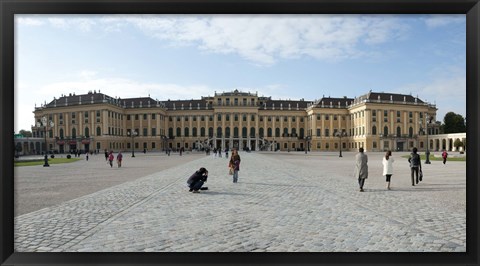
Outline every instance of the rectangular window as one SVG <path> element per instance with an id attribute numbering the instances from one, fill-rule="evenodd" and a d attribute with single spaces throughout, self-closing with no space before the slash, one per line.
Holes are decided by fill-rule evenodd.
<path id="1" fill-rule="evenodd" d="M 156 146 L 155 142 L 152 142 L 151 147 L 153 149 L 157 148 L 156 147 Z"/>
<path id="2" fill-rule="evenodd" d="M 327 129 L 329 128 L 325 129 L 325 136 L 328 137 L 329 137 L 329 129 Z"/>
<path id="3" fill-rule="evenodd" d="M 205 116 L 201 116 L 201 121 L 205 121 Z"/>
<path id="4" fill-rule="evenodd" d="M 222 116 L 223 115 L 219 114 L 217 116 L 217 121 L 221 121 L 222 120 Z"/>
<path id="5" fill-rule="evenodd" d="M 372 116 L 375 117 L 376 115 L 376 110 L 372 110 Z"/>
<path id="6" fill-rule="evenodd" d="M 337 119 L 337 115 L 333 115 L 335 116 L 333 117 L 336 122 Z"/>
<path id="7" fill-rule="evenodd" d="M 296 122 L 296 117 L 294 115 L 292 118 L 292 122 Z"/>
<path id="8" fill-rule="evenodd" d="M 321 130 L 322 129 L 318 128 L 316 130 L 316 136 L 321 136 Z"/>
<path id="9" fill-rule="evenodd" d="M 272 120 L 271 116 L 268 116 L 268 122 L 271 122 Z"/>
<path id="10" fill-rule="evenodd" d="M 187 123 L 189 121 L 189 117 L 187 116 L 184 117 L 184 118 Z"/>
<path id="11" fill-rule="evenodd" d="M 260 116 L 259 120 L 260 118 L 260 122 L 263 122 L 264 121 L 264 117 L 262 116 Z"/>
<path id="12" fill-rule="evenodd" d="M 169 120 L 170 123 L 171 121 L 172 123 L 173 119 L 170 115 Z"/>
<path id="13" fill-rule="evenodd" d="M 135 114 L 135 120 L 139 120 L 139 115 L 137 114 Z"/>
<path id="14" fill-rule="evenodd" d="M 153 120 L 157 119 L 156 118 L 156 114 L 151 114 L 152 121 Z"/>
<path id="15" fill-rule="evenodd" d="M 147 128 L 143 128 L 143 136 L 147 136 L 148 132 L 148 129 Z"/>
<path id="16" fill-rule="evenodd" d="M 243 120 L 244 122 L 247 121 L 247 117 L 245 113 L 243 116 Z"/>
<path id="17" fill-rule="evenodd" d="M 237 106 L 238 106 L 238 98 L 234 98 L 234 105 Z"/>
<path id="18" fill-rule="evenodd" d="M 72 112 L 71 117 L 73 119 L 77 118 L 76 117 L 75 118 L 76 114 L 75 112 Z"/>
<path id="19" fill-rule="evenodd" d="M 321 149 L 321 143 L 319 141 L 317 144 L 317 149 Z"/>
<path id="20" fill-rule="evenodd" d="M 196 122 L 197 120 L 197 116 L 193 116 L 193 121 Z"/>
<path id="21" fill-rule="evenodd" d="M 226 98 L 226 105 L 230 105 L 230 98 Z"/>
<path id="22" fill-rule="evenodd" d="M 376 141 L 373 141 L 372 146 L 373 144 L 373 149 L 376 149 L 377 148 L 377 144 Z"/>
<path id="23" fill-rule="evenodd" d="M 255 121 L 255 115 L 251 115 L 251 121 Z"/>
<path id="24" fill-rule="evenodd" d="M 156 128 L 151 128 L 151 134 L 152 136 L 156 136 Z"/>
<path id="25" fill-rule="evenodd" d="M 287 116 L 284 116 L 284 122 L 287 122 Z"/>
<path id="26" fill-rule="evenodd" d="M 325 115 L 325 120 L 329 120 L 329 115 Z"/>
<path id="27" fill-rule="evenodd" d="M 276 118 L 276 122 L 279 122 L 280 121 L 280 117 L 278 115 Z"/>
<path id="28" fill-rule="evenodd" d="M 304 118 L 302 116 L 300 119 L 301 124 L 302 123 L 304 122 Z"/>
<path id="29" fill-rule="evenodd" d="M 210 115 L 209 117 L 209 121 L 213 121 L 213 115 Z"/>
<path id="30" fill-rule="evenodd" d="M 317 114 L 317 120 L 321 120 L 321 115 L 319 114 Z"/>

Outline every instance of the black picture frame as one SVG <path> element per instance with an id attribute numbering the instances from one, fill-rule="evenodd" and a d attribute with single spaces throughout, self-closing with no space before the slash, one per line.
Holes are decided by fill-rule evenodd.
<path id="1" fill-rule="evenodd" d="M 0 100 L 0 170 L 0 265 L 168 265 L 355 265 L 359 264 L 368 265 L 479 265 L 478 229 L 479 217 L 478 206 L 480 189 L 478 180 L 479 166 L 478 159 L 479 143 L 476 137 L 479 131 L 479 80 L 480 6 L 477 0 L 299 0 L 252 0 L 244 1 L 222 0 L 101 0 L 0 0 L 1 33 Z M 13 156 L 14 108 L 14 14 L 141 14 L 143 13 L 178 14 L 309 14 L 317 13 L 328 14 L 466 14 L 467 58 L 467 134 L 470 138 L 467 143 L 469 154 L 467 158 L 467 251 L 463 253 L 288 253 L 14 253 L 14 239 L 13 221 L 14 215 L 13 205 L 14 199 Z"/>

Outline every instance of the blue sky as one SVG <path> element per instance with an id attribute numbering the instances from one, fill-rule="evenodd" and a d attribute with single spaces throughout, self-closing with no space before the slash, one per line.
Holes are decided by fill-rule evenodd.
<path id="1" fill-rule="evenodd" d="M 82 94 L 95 90 L 111 96 L 125 98 L 150 96 L 155 99 L 190 99 L 236 89 L 253 92 L 276 99 L 303 99 L 312 101 L 323 96 L 340 97 L 357 97 L 370 91 L 410 94 L 437 105 L 437 120 L 443 121 L 444 115 L 450 111 L 466 116 L 466 52 L 465 15 L 255 15 L 86 15 L 82 16 L 64 15 L 15 15 L 15 131 L 22 129 L 30 130 L 34 122 L 33 111 L 35 107 L 68 93 Z"/>

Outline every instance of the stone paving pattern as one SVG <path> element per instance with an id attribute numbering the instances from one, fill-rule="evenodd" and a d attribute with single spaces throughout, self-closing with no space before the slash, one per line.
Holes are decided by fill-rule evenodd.
<path id="1" fill-rule="evenodd" d="M 235 185 L 228 174 L 227 159 L 210 156 L 188 155 L 194 160 L 186 160 L 172 167 L 77 198 L 15 217 L 15 252 L 40 252 L 44 251 L 65 252 L 190 252 L 194 251 L 233 252 L 247 251 L 278 252 L 466 252 L 466 162 L 448 162 L 445 166 L 439 161 L 433 161 L 431 165 L 423 165 L 425 178 L 418 186 L 411 186 L 408 161 L 400 156 L 407 153 L 395 153 L 394 173 L 390 192 L 385 189 L 385 179 L 381 174 L 383 153 L 369 153 L 369 175 L 363 193 L 358 191 L 357 179 L 353 178 L 354 153 L 344 151 L 342 159 L 335 153 L 240 153 L 242 160 L 238 181 Z M 189 193 L 185 181 L 200 166 L 209 169 L 208 190 L 197 194 Z M 101 171 L 115 172 L 116 177 L 126 170 L 127 166 L 119 169 L 103 167 Z M 131 168 L 143 158 L 139 156 L 129 159 Z M 154 160 L 167 160 L 167 156 L 155 156 Z"/>

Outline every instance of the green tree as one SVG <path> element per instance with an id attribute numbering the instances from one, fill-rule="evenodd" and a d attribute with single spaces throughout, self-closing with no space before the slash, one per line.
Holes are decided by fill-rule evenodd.
<path id="1" fill-rule="evenodd" d="M 454 133 L 461 133 L 466 132 L 466 127 L 465 118 L 462 116 L 453 112 L 449 112 L 445 115 L 444 119 L 443 130 L 445 134 Z"/>
<path id="2" fill-rule="evenodd" d="M 23 129 L 19 131 L 19 134 L 23 135 L 25 137 L 32 137 L 33 135 L 31 131 L 23 130 Z"/>
<path id="3" fill-rule="evenodd" d="M 458 151 L 459 147 L 463 147 L 464 144 L 463 143 L 460 139 L 456 139 L 454 143 L 454 145 Z"/>

